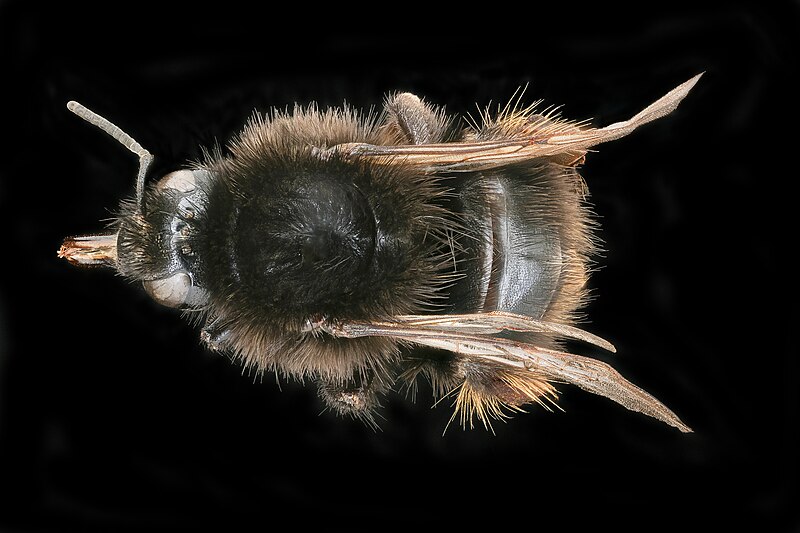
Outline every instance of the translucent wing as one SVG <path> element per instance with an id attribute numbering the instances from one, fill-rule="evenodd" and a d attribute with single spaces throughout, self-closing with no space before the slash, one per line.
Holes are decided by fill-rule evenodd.
<path id="1" fill-rule="evenodd" d="M 323 321 L 319 327 L 327 333 L 340 338 L 353 338 L 373 336 L 388 337 L 413 344 L 447 350 L 463 357 L 479 359 L 532 372 L 549 380 L 573 384 L 585 390 L 612 400 L 631 410 L 645 414 L 668 424 L 684 432 L 692 431 L 678 416 L 650 394 L 628 381 L 608 364 L 583 356 L 542 348 L 534 345 L 492 335 L 502 330 L 547 332 L 558 336 L 578 338 L 602 345 L 611 344 L 577 328 L 551 324 L 507 313 L 491 313 L 483 315 L 400 316 L 391 322 L 374 322 L 356 321 L 328 323 Z"/>
<path id="2" fill-rule="evenodd" d="M 615 348 L 609 341 L 576 327 L 557 323 L 544 321 L 527 316 L 503 311 L 493 311 L 484 313 L 449 315 L 407 315 L 394 317 L 395 323 L 404 325 L 408 327 L 433 329 L 437 331 L 477 335 L 486 335 L 498 333 L 504 331 L 546 333 L 562 338 L 578 340 L 592 344 L 612 352 L 616 352 Z"/>
<path id="3" fill-rule="evenodd" d="M 703 74 L 699 74 L 675 88 L 627 121 L 615 123 L 602 128 L 578 127 L 564 127 L 564 122 L 552 121 L 533 122 L 528 128 L 523 128 L 510 139 L 464 142 L 405 145 L 378 145 L 363 143 L 346 143 L 337 145 L 327 150 L 347 158 L 374 158 L 379 161 L 384 160 L 388 163 L 400 158 L 407 164 L 435 171 L 474 171 L 542 157 L 568 155 L 578 160 L 590 147 L 623 137 L 643 125 L 671 113 L 686 96 Z"/>

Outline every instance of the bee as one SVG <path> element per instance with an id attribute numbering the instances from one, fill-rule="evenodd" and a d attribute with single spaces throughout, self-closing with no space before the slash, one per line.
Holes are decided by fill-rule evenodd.
<path id="1" fill-rule="evenodd" d="M 113 222 L 102 233 L 66 238 L 57 255 L 78 266 L 107 266 L 141 286 L 156 303 L 182 310 L 200 325 L 200 341 L 210 350 L 224 353 L 257 373 L 269 372 L 315 384 L 325 408 L 376 426 L 376 414 L 386 393 L 401 387 L 414 391 L 418 380 L 427 378 L 436 399 L 453 398 L 454 415 L 465 428 L 509 417 L 530 404 L 557 407 L 557 384 L 571 384 L 687 432 L 692 431 L 667 407 L 602 361 L 568 352 L 565 343 L 578 340 L 614 352 L 613 344 L 576 326 L 577 312 L 586 304 L 588 275 L 598 244 L 586 185 L 578 171 L 591 147 L 617 139 L 673 111 L 699 80 L 701 74 L 688 80 L 628 120 L 598 128 L 520 103 L 519 98 L 493 113 L 487 109 L 478 120 L 460 121 L 411 93 L 389 94 L 380 113 L 364 114 L 349 106 L 321 109 L 313 104 L 284 112 L 255 113 L 226 149 L 207 152 L 203 160 L 146 183 L 153 156 L 119 127 L 74 101 L 67 109 L 113 137 L 140 158 L 134 197 L 122 201 Z"/>

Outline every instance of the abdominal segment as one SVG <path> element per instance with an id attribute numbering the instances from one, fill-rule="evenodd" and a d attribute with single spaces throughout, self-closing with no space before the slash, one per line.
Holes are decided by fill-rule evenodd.
<path id="1" fill-rule="evenodd" d="M 569 323 L 584 300 L 589 256 L 595 248 L 589 211 L 585 203 L 581 179 L 574 168 L 544 162 L 537 165 L 515 165 L 500 170 L 473 174 L 459 183 L 457 190 L 460 215 L 464 221 L 465 233 L 461 238 L 459 267 L 464 275 L 451 292 L 450 304 L 453 313 L 504 311 L 558 323 Z"/>

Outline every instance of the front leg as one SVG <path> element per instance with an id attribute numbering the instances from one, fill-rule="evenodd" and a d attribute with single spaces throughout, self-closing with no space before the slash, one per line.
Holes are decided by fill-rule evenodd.
<path id="1" fill-rule="evenodd" d="M 231 331 L 226 321 L 219 317 L 209 317 L 201 331 L 200 336 L 201 343 L 208 349 L 212 351 L 224 351 L 228 346 Z"/>

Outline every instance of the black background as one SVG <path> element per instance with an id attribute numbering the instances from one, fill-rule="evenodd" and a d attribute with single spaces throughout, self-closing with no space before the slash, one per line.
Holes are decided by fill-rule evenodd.
<path id="1" fill-rule="evenodd" d="M 23 2 L 0 3 L 2 86 L 0 193 L 3 274 L 0 289 L 0 526 L 13 531 L 102 531 L 254 526 L 259 529 L 314 527 L 327 530 L 414 530 L 491 525 L 491 530 L 596 527 L 643 531 L 691 531 L 724 528 L 798 532 L 798 440 L 797 268 L 789 255 L 796 242 L 797 169 L 795 165 L 799 8 L 797 2 L 700 8 L 671 3 L 650 8 L 599 6 L 527 13 L 492 3 L 431 20 L 424 6 L 372 5 L 380 16 L 362 27 L 348 7 L 334 5 L 331 14 L 301 3 L 279 12 L 225 2 L 169 15 L 159 5 L 121 4 L 105 16 Z M 234 134 L 253 110 L 316 101 L 323 105 L 379 106 L 385 91 L 410 90 L 458 114 L 509 99 L 517 87 L 528 84 L 526 99 L 564 105 L 563 115 L 603 125 L 626 119 L 673 87 L 703 70 L 705 75 L 677 112 L 589 155 L 584 169 L 607 248 L 591 281 L 596 298 L 588 307 L 589 329 L 617 344 L 617 356 L 577 347 L 605 360 L 674 409 L 696 432 L 688 435 L 573 387 L 561 386 L 563 414 L 537 409 L 495 425 L 495 433 L 451 427 L 442 435 L 451 411 L 445 401 L 433 409 L 425 386 L 415 404 L 396 394 L 387 400 L 379 433 L 322 411 L 313 388 L 247 375 L 239 366 L 199 348 L 196 329 L 109 271 L 72 269 L 55 254 L 63 236 L 95 231 L 134 186 L 136 157 L 65 110 L 66 101 L 76 99 L 114 121 L 157 156 L 153 176 L 166 173 Z"/>

